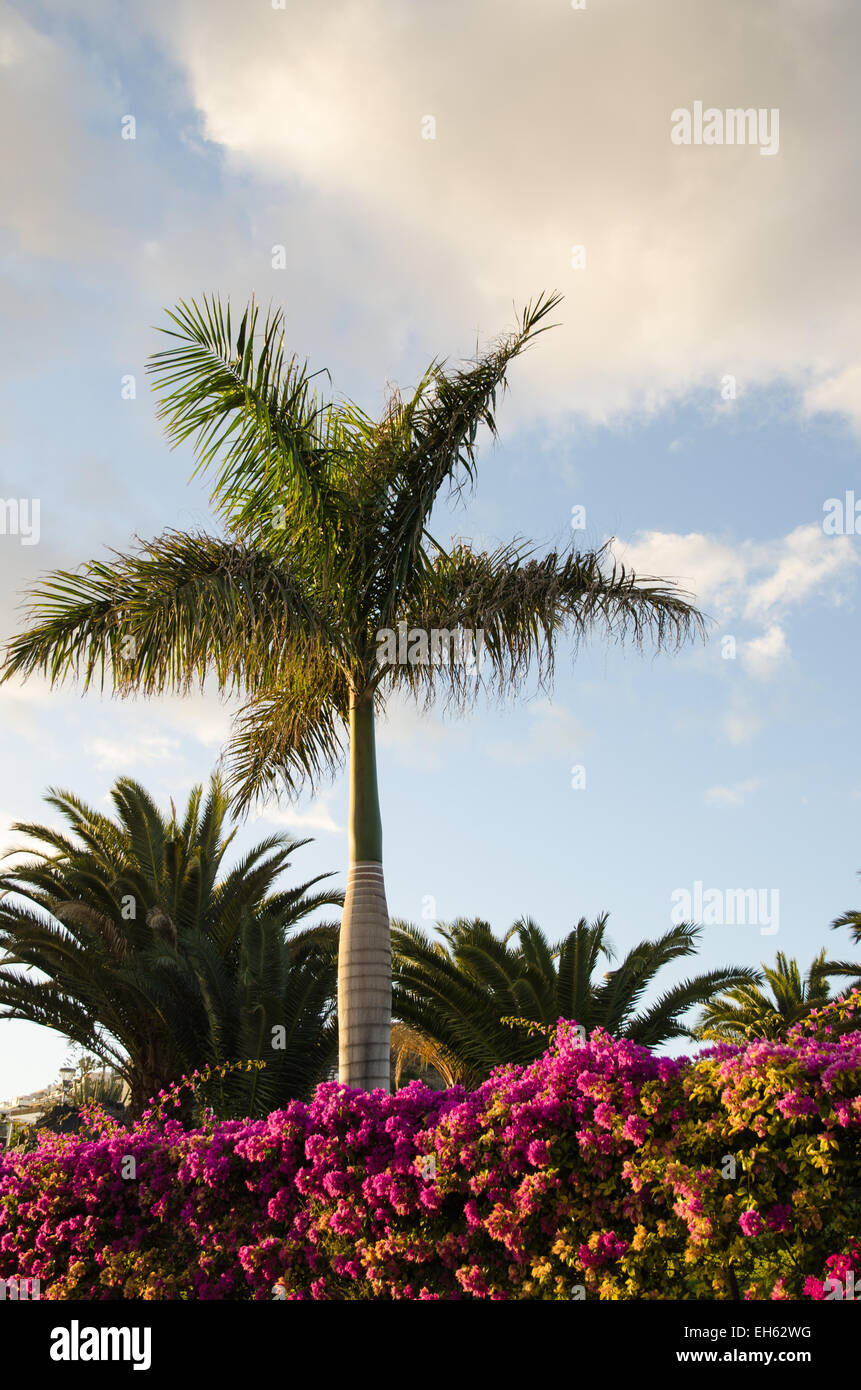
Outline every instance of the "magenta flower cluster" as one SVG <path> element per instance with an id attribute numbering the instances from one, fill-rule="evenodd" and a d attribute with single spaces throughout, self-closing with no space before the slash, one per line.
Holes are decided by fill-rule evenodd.
<path id="1" fill-rule="evenodd" d="M 820 1024 L 782 1044 L 720 1045 L 697 1059 L 669 1059 L 596 1030 L 584 1044 L 573 1025 L 560 1021 L 546 1053 L 530 1066 L 501 1068 L 477 1090 L 432 1091 L 416 1081 L 392 1096 L 325 1083 L 308 1104 L 297 1101 L 259 1121 L 214 1121 L 190 1132 L 168 1117 L 179 1095 L 168 1095 L 131 1130 L 94 1115 L 89 1136 L 44 1136 L 37 1150 L 0 1159 L 0 1277 L 39 1277 L 44 1297 L 99 1299 L 568 1299 L 574 1286 L 597 1298 L 819 1297 L 829 1273 L 858 1268 L 851 1186 L 861 1150 L 861 1033 L 827 1036 Z"/>

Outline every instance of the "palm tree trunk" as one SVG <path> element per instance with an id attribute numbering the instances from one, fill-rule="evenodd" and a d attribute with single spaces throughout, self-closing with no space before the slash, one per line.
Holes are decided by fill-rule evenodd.
<path id="1" fill-rule="evenodd" d="M 391 1010 L 391 938 L 382 867 L 382 837 L 376 770 L 373 693 L 364 692 L 351 698 L 350 737 L 349 872 L 340 934 L 338 984 L 339 1082 L 359 1089 L 390 1088 Z"/>

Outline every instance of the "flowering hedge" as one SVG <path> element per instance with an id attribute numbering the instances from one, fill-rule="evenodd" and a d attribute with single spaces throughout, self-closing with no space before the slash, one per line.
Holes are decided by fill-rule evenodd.
<path id="1" fill-rule="evenodd" d="M 584 1044 L 573 1024 L 560 1022 L 547 1053 L 531 1066 L 501 1068 L 477 1090 L 430 1091 L 417 1081 L 391 1096 L 323 1084 L 310 1104 L 295 1102 L 264 1120 L 214 1122 L 190 1132 L 164 1114 L 180 1102 L 179 1087 L 129 1131 L 92 1112 L 93 1137 L 45 1135 L 36 1151 L 0 1158 L 0 1277 L 37 1276 L 47 1298 L 356 1299 L 785 1298 L 838 1296 L 851 1270 L 860 1276 L 861 1031 L 833 1037 L 826 1011 L 809 1029 L 795 1028 L 788 1043 L 722 1044 L 693 1060 L 664 1058 L 597 1030 Z M 837 1012 L 852 1012 L 855 996 Z"/>

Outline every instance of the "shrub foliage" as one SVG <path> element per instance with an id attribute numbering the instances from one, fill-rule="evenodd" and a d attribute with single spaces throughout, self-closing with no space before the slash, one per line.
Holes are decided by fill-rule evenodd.
<path id="1" fill-rule="evenodd" d="M 592 1299 L 839 1298 L 850 1269 L 860 1274 L 858 1173 L 861 1151 L 861 1032 L 838 1032 L 859 1001 L 854 994 L 790 1030 L 787 1040 L 719 1045 L 693 1059 L 659 1057 L 642 1046 L 560 1020 L 542 1057 L 528 1065 L 499 1068 L 479 1089 L 432 1091 L 416 1081 L 391 1096 L 325 1083 L 308 1104 L 297 1101 L 263 1119 L 217 1122 L 209 1111 L 201 1128 L 189 1131 L 169 1115 L 181 1105 L 183 1085 L 194 1089 L 211 1078 L 194 1076 L 166 1093 L 131 1129 L 89 1108 L 89 1136 L 45 1135 L 35 1151 L 0 1158 L 0 1277 L 39 1276 L 44 1297 L 56 1299 Z"/>

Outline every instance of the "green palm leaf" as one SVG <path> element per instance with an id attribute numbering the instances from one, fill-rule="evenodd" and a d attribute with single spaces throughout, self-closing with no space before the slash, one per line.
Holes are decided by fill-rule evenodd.
<path id="1" fill-rule="evenodd" d="M 589 1032 L 598 1027 L 651 1047 L 687 1033 L 681 1022 L 685 1014 L 720 991 L 757 978 L 755 971 L 732 966 L 688 979 L 666 991 L 648 1009 L 638 1011 L 643 994 L 667 965 L 696 952 L 700 930 L 690 924 L 679 924 L 656 940 L 644 940 L 628 952 L 619 966 L 596 979 L 598 964 L 611 958 L 612 949 L 606 937 L 606 913 L 591 924 L 583 920 L 554 948 L 534 921 L 524 917 L 502 938 L 495 937 L 486 921 L 460 921 L 441 929 L 438 942 L 416 927 L 398 923 L 393 926 L 394 1012 L 401 1025 L 397 1056 L 427 1063 L 467 1084 L 478 1084 L 497 1065 L 531 1061 L 547 1047 L 547 1035 L 501 1022 L 507 1017 L 554 1027 L 560 1018 L 572 1020 Z"/>
<path id="2" fill-rule="evenodd" d="M 53 791 L 49 799 L 71 827 L 69 834 L 32 824 L 25 829 L 36 843 L 28 860 L 0 877 L 0 1017 L 26 1018 L 60 1032 L 120 1071 L 129 1084 L 135 1112 L 157 1091 L 207 1064 L 244 1063 L 249 1057 L 267 1061 L 266 1074 L 240 1069 L 215 1090 L 214 1099 L 226 1114 L 261 1113 L 259 1106 L 305 1095 L 328 1073 L 337 1039 L 333 1018 L 338 933 L 329 925 L 290 934 L 321 908 L 342 903 L 343 895 L 324 884 L 324 873 L 286 888 L 280 882 L 295 852 L 310 842 L 273 834 L 256 844 L 225 872 L 222 861 L 234 834 L 226 829 L 227 796 L 215 776 L 204 803 L 200 786 L 193 789 L 183 818 L 163 816 L 145 788 L 129 778 L 119 779 L 112 791 L 116 820 L 95 814 L 70 792 Z M 267 1039 L 275 1023 L 286 1027 L 286 1051 L 273 1054 Z"/>

